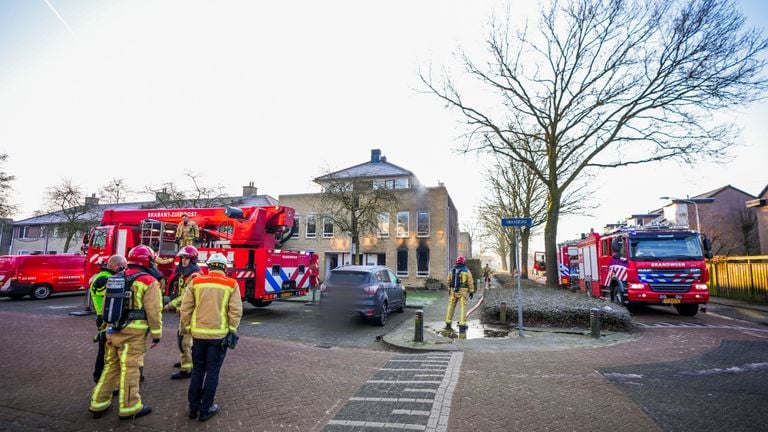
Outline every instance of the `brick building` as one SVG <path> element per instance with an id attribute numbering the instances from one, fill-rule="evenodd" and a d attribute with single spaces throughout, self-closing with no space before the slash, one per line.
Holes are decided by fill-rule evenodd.
<path id="1" fill-rule="evenodd" d="M 760 255 L 768 255 L 768 185 L 758 194 L 757 198 L 746 202 L 746 208 L 751 209 L 755 212 L 758 226 L 758 240 L 760 247 Z"/>
<path id="2" fill-rule="evenodd" d="M 399 199 L 399 209 L 391 214 L 382 215 L 378 233 L 361 237 L 359 254 L 363 265 L 387 265 L 410 287 L 424 287 L 427 278 L 444 279 L 457 255 L 458 241 L 458 213 L 443 183 L 433 187 L 423 186 L 412 172 L 388 162 L 378 149 L 373 149 L 369 161 L 318 178 L 314 181 L 322 187 L 324 178 L 359 180 L 364 179 L 371 182 L 372 187 L 382 187 L 394 189 Z M 279 195 L 279 203 L 296 209 L 296 222 L 297 230 L 285 245 L 287 249 L 315 251 L 319 256 L 322 279 L 330 269 L 350 262 L 351 239 L 349 235 L 338 230 L 319 213 L 321 192 L 315 193 Z"/>

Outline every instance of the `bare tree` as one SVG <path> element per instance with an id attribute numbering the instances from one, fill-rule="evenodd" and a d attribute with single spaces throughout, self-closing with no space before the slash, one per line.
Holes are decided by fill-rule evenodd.
<path id="1" fill-rule="evenodd" d="M 15 205 L 11 204 L 9 194 L 12 189 L 11 182 L 15 180 L 15 176 L 7 174 L 4 170 L 0 170 L 0 217 L 2 218 L 9 217 L 17 211 L 17 207 Z M 0 154 L 0 165 L 4 164 L 8 158 L 8 154 Z"/>
<path id="2" fill-rule="evenodd" d="M 382 216 L 391 217 L 391 213 L 398 209 L 399 199 L 396 189 L 381 187 L 374 187 L 372 179 L 339 177 L 330 172 L 314 180 L 323 186 L 323 191 L 320 195 L 319 204 L 323 217 L 332 222 L 336 231 L 349 233 L 355 254 L 350 263 L 356 265 L 360 251 L 360 238 L 365 235 L 378 233 Z"/>
<path id="3" fill-rule="evenodd" d="M 555 262 L 557 229 L 563 196 L 584 172 L 600 168 L 617 167 L 671 159 L 689 163 L 700 158 L 722 156 L 735 138 L 736 130 L 731 126 L 714 123 L 711 113 L 757 100 L 766 88 L 766 80 L 761 74 L 766 61 L 762 56 L 768 44 L 761 31 L 743 28 L 745 19 L 731 0 L 691 0 L 675 2 L 660 0 L 574 0 L 563 2 L 555 0 L 541 10 L 540 21 L 531 34 L 524 30 L 513 35 L 508 26 L 492 25 L 487 45 L 490 59 L 477 63 L 464 54 L 462 58 L 468 74 L 498 98 L 492 108 L 459 92 L 451 77 L 445 76 L 440 86 L 422 73 L 421 80 L 444 104 L 461 112 L 469 129 L 465 151 L 491 151 L 530 168 L 546 187 L 548 196 L 547 218 L 544 231 L 547 262 Z M 547 283 L 557 284 L 558 273 L 556 266 L 547 266 Z M 544 163 L 536 163 L 542 154 Z"/>
<path id="4" fill-rule="evenodd" d="M 118 203 L 125 202 L 130 191 L 126 184 L 124 179 L 120 178 L 113 178 L 104 186 L 100 189 L 100 196 L 106 203 Z"/>
<path id="5" fill-rule="evenodd" d="M 154 197 L 160 207 L 169 208 L 195 208 L 220 206 L 229 204 L 223 185 L 212 186 L 204 185 L 202 181 L 202 176 L 185 170 L 185 176 L 191 184 L 191 188 L 187 189 L 183 189 L 178 185 L 172 182 L 167 182 L 162 184 L 158 187 L 149 186 L 144 189 L 143 193 Z"/>
<path id="6" fill-rule="evenodd" d="M 49 211 L 54 213 L 54 217 L 58 218 L 59 222 L 54 225 L 65 237 L 64 252 L 68 252 L 73 237 L 78 233 L 86 233 L 100 221 L 101 213 L 95 210 L 95 205 L 90 202 L 86 203 L 80 186 L 74 185 L 70 179 L 62 179 L 60 184 L 48 188 L 46 194 L 46 206 Z"/>

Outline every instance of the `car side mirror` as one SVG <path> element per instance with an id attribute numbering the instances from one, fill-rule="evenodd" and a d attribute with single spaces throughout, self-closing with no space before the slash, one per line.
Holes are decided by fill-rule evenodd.
<path id="1" fill-rule="evenodd" d="M 704 253 L 704 257 L 707 259 L 712 259 L 713 257 L 713 255 L 711 251 L 707 251 Z"/>
<path id="2" fill-rule="evenodd" d="M 401 284 L 401 280 L 398 278 L 395 279 L 396 284 Z"/>

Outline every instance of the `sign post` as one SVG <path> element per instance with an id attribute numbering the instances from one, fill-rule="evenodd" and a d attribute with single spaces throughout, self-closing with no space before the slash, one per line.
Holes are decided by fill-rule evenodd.
<path id="1" fill-rule="evenodd" d="M 501 218 L 501 225 L 504 227 L 513 227 L 516 238 L 515 244 L 516 250 L 520 242 L 520 228 L 532 226 L 532 218 Z M 522 304 L 521 273 L 521 261 L 522 259 L 519 248 L 516 254 L 518 258 L 517 268 L 518 272 L 518 333 L 520 337 L 524 336 L 523 331 Z"/>

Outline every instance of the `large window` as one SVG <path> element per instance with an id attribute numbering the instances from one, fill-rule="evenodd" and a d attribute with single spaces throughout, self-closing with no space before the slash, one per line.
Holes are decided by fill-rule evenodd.
<path id="1" fill-rule="evenodd" d="M 397 238 L 407 238 L 409 235 L 409 211 L 401 211 L 397 213 Z"/>
<path id="2" fill-rule="evenodd" d="M 429 276 L 429 261 L 430 263 L 429 254 L 429 248 L 421 248 L 417 250 L 417 276 L 421 276 L 424 277 Z"/>
<path id="3" fill-rule="evenodd" d="M 388 238 L 390 235 L 390 225 L 389 220 L 390 216 L 388 212 L 378 214 L 378 238 Z"/>
<path id="4" fill-rule="evenodd" d="M 429 211 L 421 210 L 417 212 L 417 237 L 428 237 L 430 233 L 430 216 Z"/>
<path id="5" fill-rule="evenodd" d="M 300 224 L 300 216 L 295 214 L 294 219 L 294 224 L 293 231 L 291 237 L 293 239 L 299 238 Z"/>
<path id="6" fill-rule="evenodd" d="M 316 222 L 316 214 L 310 214 L 306 216 L 306 233 L 305 238 L 316 238 L 317 229 Z"/>
<path id="7" fill-rule="evenodd" d="M 334 227 L 332 218 L 325 216 L 323 219 L 323 238 L 332 238 L 334 234 Z"/>
<path id="8" fill-rule="evenodd" d="M 407 249 L 399 249 L 397 252 L 397 266 L 396 270 L 397 276 L 408 276 L 408 253 Z"/>
<path id="9" fill-rule="evenodd" d="M 19 229 L 19 233 L 18 238 L 40 238 L 42 233 L 41 226 L 20 226 Z"/>

